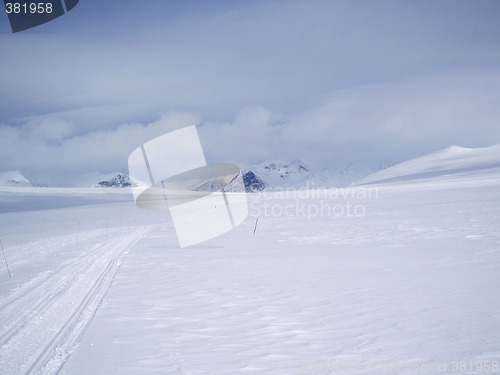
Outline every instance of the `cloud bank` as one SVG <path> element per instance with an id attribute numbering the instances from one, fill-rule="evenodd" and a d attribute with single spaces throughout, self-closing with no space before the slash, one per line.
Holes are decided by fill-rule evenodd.
<path id="1" fill-rule="evenodd" d="M 498 121 L 500 117 L 500 70 L 481 71 L 461 71 L 445 75 L 421 77 L 408 80 L 334 91 L 317 100 L 310 108 L 292 113 L 281 113 L 262 106 L 248 106 L 237 112 L 231 121 L 219 122 L 204 118 L 200 114 L 185 112 L 169 112 L 154 121 L 146 123 L 123 123 L 112 129 L 96 129 L 83 133 L 62 114 L 30 119 L 20 126 L 0 125 L 0 157 L 3 169 L 21 170 L 31 179 L 44 183 L 64 185 L 88 184 L 100 174 L 126 170 L 128 154 L 139 145 L 164 133 L 196 123 L 208 162 L 227 161 L 246 167 L 261 161 L 302 159 L 322 167 L 341 166 L 352 161 L 376 167 L 380 164 L 392 164 L 454 144 L 470 147 L 487 146 L 500 140 Z M 73 119 L 78 122 L 78 113 L 72 113 Z M 87 118 L 85 111 L 81 111 L 83 118 Z"/>

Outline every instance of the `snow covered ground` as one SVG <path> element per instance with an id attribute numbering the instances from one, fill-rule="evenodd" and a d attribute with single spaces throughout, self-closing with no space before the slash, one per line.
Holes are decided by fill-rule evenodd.
<path id="1" fill-rule="evenodd" d="M 13 276 L 11 280 L 2 258 L 0 272 L 0 374 L 8 374 L 352 374 L 452 374 L 499 374 L 500 356 L 500 173 L 494 168 L 487 173 L 463 173 L 448 177 L 432 177 L 336 190 L 262 193 L 249 196 L 249 218 L 232 232 L 196 246 L 180 250 L 168 213 L 138 210 L 128 189 L 82 189 L 0 188 L 0 238 Z M 254 236 L 255 219 L 260 219 Z"/>

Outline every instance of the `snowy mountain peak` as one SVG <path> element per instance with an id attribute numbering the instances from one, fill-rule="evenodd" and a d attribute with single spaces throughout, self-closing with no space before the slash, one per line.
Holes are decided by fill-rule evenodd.
<path id="1" fill-rule="evenodd" d="M 115 174 L 106 179 L 99 182 L 95 185 L 93 186 L 98 187 L 111 187 L 115 188 L 134 187 L 138 186 L 138 183 L 132 179 L 127 175 L 120 172 L 116 172 Z"/>
<path id="2" fill-rule="evenodd" d="M 32 186 L 32 185 L 27 178 L 18 171 L 3 171 L 5 172 L 0 172 L 0 186 L 9 186 L 28 187 Z"/>
<path id="3" fill-rule="evenodd" d="M 352 163 L 340 168 L 314 168 L 311 165 L 300 160 L 295 160 L 290 162 L 276 161 L 258 164 L 248 169 L 244 176 L 244 180 L 247 191 L 257 191 L 267 189 L 296 188 L 309 187 L 307 188 L 336 187 L 349 186 L 354 182 L 362 178 L 375 171 L 365 166 Z"/>
<path id="4" fill-rule="evenodd" d="M 304 163 L 299 160 L 294 161 L 289 163 L 281 162 L 273 162 L 266 164 L 261 165 L 265 172 L 264 173 L 268 175 L 279 174 L 279 178 L 286 179 L 290 178 L 293 179 L 298 175 L 304 175 L 311 172 L 309 168 L 304 165 Z"/>
<path id="5" fill-rule="evenodd" d="M 280 172 L 284 175 L 290 175 L 288 174 L 298 173 L 309 172 L 309 169 L 305 166 L 303 162 L 299 160 L 296 160 L 289 163 L 281 162 L 272 162 L 262 165 L 264 169 L 269 170 Z"/>

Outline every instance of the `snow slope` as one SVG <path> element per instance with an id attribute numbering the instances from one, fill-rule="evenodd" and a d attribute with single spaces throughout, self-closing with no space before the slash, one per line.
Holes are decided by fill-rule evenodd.
<path id="1" fill-rule="evenodd" d="M 483 148 L 466 148 L 455 146 L 398 164 L 389 168 L 376 172 L 357 182 L 359 184 L 390 182 L 454 175 L 486 173 L 496 172 L 500 171 L 500 144 Z"/>
<path id="2" fill-rule="evenodd" d="M 18 186 L 22 187 L 31 186 L 31 183 L 18 171 L 0 171 L 0 186 Z"/>
<path id="3" fill-rule="evenodd" d="M 500 360 L 500 295 L 498 291 L 500 259 L 500 175 L 494 167 L 482 171 L 463 172 L 452 179 L 434 177 L 396 183 L 325 190 L 303 190 L 295 192 L 263 192 L 249 195 L 249 218 L 232 232 L 196 246 L 180 250 L 168 213 L 138 210 L 124 189 L 0 189 L 0 202 L 16 201 L 7 212 L 0 211 L 0 235 L 13 276 L 10 280 L 4 263 L 0 269 L 0 373 L 5 374 L 346 374 L 442 374 L 446 373 L 497 374 Z M 56 205 L 61 198 L 81 197 L 75 205 Z M 26 200 L 38 203 L 36 211 L 21 203 Z"/>

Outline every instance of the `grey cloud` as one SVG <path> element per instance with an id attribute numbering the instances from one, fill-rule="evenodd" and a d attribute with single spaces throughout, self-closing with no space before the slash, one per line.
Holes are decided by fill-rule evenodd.
<path id="1" fill-rule="evenodd" d="M 468 70 L 442 75 L 433 75 L 408 80 L 341 90 L 332 93 L 308 109 L 292 115 L 285 119 L 259 108 L 244 111 L 230 124 L 205 124 L 202 134 L 211 140 L 210 144 L 213 148 L 214 157 L 221 158 L 224 151 L 245 162 L 254 162 L 274 157 L 286 160 L 302 158 L 324 166 L 340 165 L 350 162 L 361 162 L 376 167 L 380 163 L 395 163 L 454 144 L 470 147 L 486 146 L 500 141 L 500 129 L 498 122 L 500 111 L 496 103 L 500 102 L 500 70 L 472 71 Z M 224 143 L 224 148 L 214 147 L 219 143 Z"/>
<path id="2" fill-rule="evenodd" d="M 359 162 L 375 167 L 382 163 L 394 163 L 454 144 L 470 147 L 486 146 L 500 141 L 500 128 L 497 124 L 500 112 L 497 104 L 500 100 L 500 70 L 487 71 L 460 71 L 444 75 L 434 75 L 408 80 L 334 91 L 305 110 L 286 114 L 275 112 L 263 106 L 253 106 L 240 109 L 232 121 L 222 122 L 210 121 L 192 113 L 170 113 L 149 124 L 125 123 L 113 129 L 91 131 L 83 134 L 72 124 L 56 118 L 31 119 L 21 127 L 0 125 L 0 169 L 18 169 L 38 179 L 55 170 L 61 175 L 56 183 L 63 183 L 70 176 L 98 171 L 105 173 L 126 169 L 126 161 L 129 153 L 147 140 L 184 126 L 197 124 L 208 162 L 228 161 L 247 166 L 254 163 L 271 159 L 285 160 L 302 159 L 321 166 L 339 166 L 351 162 Z"/>
<path id="3" fill-rule="evenodd" d="M 353 87 L 474 64 L 485 65 L 499 58 L 500 35 L 497 22 L 490 12 L 495 3 L 481 2 L 482 7 L 473 6 L 466 2 L 413 3 L 409 2 L 334 2 L 326 1 L 292 2 L 270 1 L 215 8 L 202 14 L 196 12 L 197 5 L 189 12 L 171 20 L 160 2 L 126 4 L 130 11 L 114 19 L 100 19 L 97 13 L 87 17 L 87 30 L 73 29 L 69 23 L 79 12 L 64 18 L 64 30 L 52 33 L 28 33 L 14 38 L 8 35 L 0 36 L 5 55 L 0 62 L 1 70 L 10 73 L 0 76 L 0 95 L 9 100 L 0 102 L 0 112 L 4 122 L 27 112 L 46 113 L 106 105 L 151 104 L 172 110 L 194 111 L 219 119 L 230 119 L 241 107 L 261 104 L 279 111 L 302 107 L 311 97 L 341 88 Z M 137 20 L 131 26 L 128 18 Z"/>
<path id="4" fill-rule="evenodd" d="M 181 127 L 191 125 L 199 121 L 196 115 L 184 113 L 170 113 L 147 125 L 136 124 L 123 124 L 112 130 L 98 130 L 82 135 L 77 135 L 74 127 L 67 123 L 59 121 L 44 120 L 37 124 L 31 122 L 19 127 L 0 125 L 0 170 L 20 170 L 35 182 L 67 186 L 92 183 L 83 178 L 86 174 L 107 173 L 119 170 L 125 170 L 128 156 L 130 152 L 141 144 L 150 139 Z"/>

